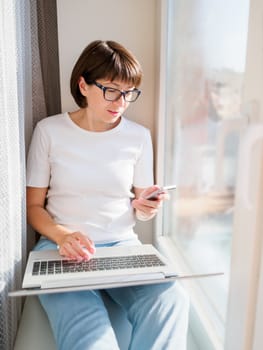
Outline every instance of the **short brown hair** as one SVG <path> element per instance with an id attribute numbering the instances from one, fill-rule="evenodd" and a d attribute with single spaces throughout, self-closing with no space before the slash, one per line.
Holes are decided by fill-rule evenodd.
<path id="1" fill-rule="evenodd" d="M 71 93 L 75 101 L 79 107 L 83 108 L 87 107 L 87 102 L 85 97 L 81 93 L 79 89 L 79 80 L 81 76 L 84 78 L 87 84 L 92 84 L 95 80 L 104 78 L 112 81 L 116 79 L 126 83 L 130 83 L 136 87 L 140 85 L 142 77 L 142 72 L 141 65 L 133 54 L 117 42 L 96 40 L 90 43 L 81 54 L 76 63 L 72 71 L 70 83 Z"/>

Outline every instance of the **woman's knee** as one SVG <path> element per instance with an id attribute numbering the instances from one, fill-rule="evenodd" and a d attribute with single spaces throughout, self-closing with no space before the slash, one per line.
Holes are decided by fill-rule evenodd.
<path id="1" fill-rule="evenodd" d="M 41 295 L 40 300 L 47 314 L 59 349 L 95 349 L 95 344 L 101 344 L 101 348 L 107 348 L 102 344 L 112 343 L 112 349 L 118 349 L 116 338 L 112 328 L 110 320 L 99 291 L 84 291 L 86 292 L 63 293 L 59 294 Z"/>
<path id="2" fill-rule="evenodd" d="M 173 301 L 177 303 L 180 307 L 188 312 L 189 311 L 190 301 L 189 296 L 187 292 L 180 284 L 176 282 L 171 286 L 171 290 L 169 290 L 169 294 Z"/>

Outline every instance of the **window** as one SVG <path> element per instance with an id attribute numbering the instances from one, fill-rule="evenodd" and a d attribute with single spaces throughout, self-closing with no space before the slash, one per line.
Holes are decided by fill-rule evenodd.
<path id="1" fill-rule="evenodd" d="M 171 200 L 164 205 L 161 231 L 164 239 L 172 246 L 187 273 L 199 273 L 225 271 L 224 276 L 193 280 L 194 290 L 199 293 L 198 299 L 202 301 L 202 308 L 214 331 L 219 344 L 223 344 L 226 312 L 231 250 L 231 242 L 233 226 L 233 210 L 235 195 L 236 173 L 240 134 L 246 125 L 246 117 L 242 112 L 242 91 L 245 66 L 249 8 L 249 0 L 225 0 L 219 1 L 203 0 L 171 1 L 167 0 L 166 5 L 166 25 L 165 90 L 165 115 L 163 155 L 163 178 L 159 180 L 166 185 L 177 184 L 177 190 L 171 193 Z"/>

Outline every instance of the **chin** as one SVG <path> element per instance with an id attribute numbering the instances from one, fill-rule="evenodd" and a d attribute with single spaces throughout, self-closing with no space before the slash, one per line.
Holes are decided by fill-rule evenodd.
<path id="1" fill-rule="evenodd" d="M 109 120 L 107 122 L 111 124 L 114 124 L 119 122 L 121 118 L 120 114 L 119 116 L 109 118 Z"/>

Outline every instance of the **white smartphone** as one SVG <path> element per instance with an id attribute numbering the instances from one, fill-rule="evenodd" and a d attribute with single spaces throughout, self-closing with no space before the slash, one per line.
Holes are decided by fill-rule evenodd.
<path id="1" fill-rule="evenodd" d="M 151 193 L 146 197 L 145 198 L 145 199 L 150 200 L 156 200 L 158 197 L 158 195 L 170 190 L 176 189 L 176 185 L 172 185 L 170 186 L 165 186 Z"/>

